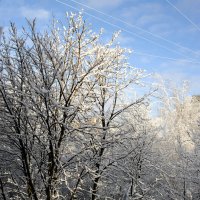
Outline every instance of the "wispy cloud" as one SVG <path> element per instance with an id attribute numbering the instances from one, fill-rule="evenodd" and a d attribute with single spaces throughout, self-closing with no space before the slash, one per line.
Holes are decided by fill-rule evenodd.
<path id="1" fill-rule="evenodd" d="M 167 80 L 172 82 L 173 84 L 177 85 L 183 83 L 183 81 L 188 81 L 189 85 L 189 90 L 190 94 L 197 95 L 199 95 L 199 75 L 197 74 L 189 74 L 185 72 L 173 70 L 169 70 L 168 72 L 161 72 L 159 73 L 164 80 Z"/>
<path id="2" fill-rule="evenodd" d="M 172 31 L 170 25 L 166 23 L 157 23 L 152 25 L 151 25 L 148 30 L 153 33 L 156 34 L 157 34 L 164 37 L 165 36 L 169 35 L 169 34 L 174 32 Z"/>
<path id="3" fill-rule="evenodd" d="M 179 0 L 175 1 L 169 1 L 172 3 L 168 3 L 170 7 L 169 7 L 171 11 L 173 11 L 177 13 L 177 18 L 180 24 L 184 23 L 190 28 L 191 27 L 195 28 L 195 29 L 197 33 L 200 29 L 200 26 L 199 17 L 196 17 L 199 15 L 200 1 L 194 0 Z M 190 24 L 190 27 L 189 26 Z"/>
<path id="4" fill-rule="evenodd" d="M 117 41 L 121 44 L 119 45 L 125 46 L 127 48 L 132 48 L 133 43 L 134 45 L 135 39 L 133 37 L 125 36 L 123 33 L 123 31 L 119 36 Z"/>
<path id="5" fill-rule="evenodd" d="M 86 3 L 87 5 L 97 8 L 112 8 L 117 7 L 123 3 L 124 3 L 124 0 L 87 0 Z"/>
<path id="6" fill-rule="evenodd" d="M 44 9 L 38 8 L 33 8 L 25 6 L 24 6 L 20 8 L 21 14 L 22 16 L 27 18 L 30 19 L 36 18 L 37 19 L 48 19 L 50 16 L 50 12 Z"/>
<path id="7" fill-rule="evenodd" d="M 145 15 L 149 15 L 147 16 L 158 14 L 162 12 L 163 10 L 161 5 L 157 3 L 137 3 L 133 6 L 130 6 L 125 8 L 125 9 L 122 10 L 122 15 L 125 17 L 130 19 L 130 17 L 132 21 L 134 18 L 137 19 Z"/>
<path id="8" fill-rule="evenodd" d="M 176 7 L 182 10 L 180 11 L 182 11 L 187 15 L 190 17 L 191 16 L 196 16 L 194 15 L 199 14 L 200 2 L 200 1 L 196 0 L 178 0 L 177 4 L 174 5 L 178 6 Z"/>
<path id="9" fill-rule="evenodd" d="M 173 61 L 164 62 L 160 65 L 162 68 L 168 70 L 166 71 L 173 69 L 173 70 L 175 69 L 179 71 L 184 71 L 191 72 L 195 70 L 198 70 L 199 72 L 199 65 L 198 61 L 194 62 L 196 61 L 192 62 L 188 62 L 187 60 L 182 59 L 178 59 Z"/>
<path id="10" fill-rule="evenodd" d="M 156 3 L 143 3 L 137 2 L 134 6 L 125 8 L 122 11 L 122 17 L 126 20 L 131 19 L 132 24 L 134 24 L 140 27 L 153 32 L 157 34 L 162 34 L 162 31 L 164 36 L 166 33 L 166 27 L 167 29 L 169 28 L 168 24 L 171 24 L 172 19 L 165 13 L 165 9 L 162 4 Z M 164 28 L 165 30 L 162 29 Z"/>
<path id="11" fill-rule="evenodd" d="M 146 15 L 146 14 L 138 18 L 137 23 L 139 25 L 143 26 L 158 22 L 159 21 L 160 21 L 165 17 L 161 14 L 152 14 Z"/>

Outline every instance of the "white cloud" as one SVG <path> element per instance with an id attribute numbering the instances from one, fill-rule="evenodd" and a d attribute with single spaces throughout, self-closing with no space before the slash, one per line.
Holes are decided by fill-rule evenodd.
<path id="1" fill-rule="evenodd" d="M 163 18 L 164 20 L 164 15 L 160 14 L 151 14 L 145 15 L 145 14 L 140 17 L 139 18 L 137 21 L 137 24 L 141 26 L 149 25 L 150 24 L 154 23 L 154 24 L 162 20 Z"/>
<path id="2" fill-rule="evenodd" d="M 172 19 L 171 21 L 170 17 L 165 13 L 165 9 L 162 4 L 156 3 L 148 3 L 150 2 L 144 3 L 139 3 L 141 2 L 137 3 L 133 6 L 132 7 L 128 7 L 122 10 L 122 17 L 126 20 L 131 20 L 131 23 L 136 25 L 142 28 L 146 29 L 150 31 L 155 29 L 155 33 L 158 34 L 156 33 L 163 34 L 156 30 L 159 28 L 161 29 L 161 30 L 166 27 L 167 24 L 171 23 Z M 159 27 L 151 27 L 155 25 L 156 25 L 159 24 Z M 164 30 L 164 35 L 166 32 L 166 30 Z"/>
<path id="3" fill-rule="evenodd" d="M 28 7 L 21 7 L 20 11 L 21 11 L 22 16 L 27 18 L 30 19 L 36 18 L 37 19 L 48 19 L 50 16 L 50 12 L 44 9 L 36 9 Z"/>
<path id="4" fill-rule="evenodd" d="M 192 63 L 182 60 L 178 60 L 176 61 L 172 61 L 164 63 L 163 62 L 160 66 L 163 70 L 162 69 L 163 73 L 164 74 L 176 82 L 177 81 L 188 80 L 191 84 L 191 91 L 194 92 L 200 92 L 199 89 L 199 87 L 196 87 L 199 82 L 200 77 L 199 70 L 199 64 L 197 63 Z"/>
<path id="5" fill-rule="evenodd" d="M 184 14 L 188 15 L 189 18 L 190 14 L 192 16 L 197 15 L 199 14 L 200 2 L 200 1 L 196 0 L 179 0 L 175 6 L 183 12 L 184 12 Z"/>
<path id="6" fill-rule="evenodd" d="M 156 23 L 154 24 L 150 26 L 149 26 L 148 30 L 153 33 L 164 37 L 165 36 L 167 36 L 171 33 L 173 33 L 173 30 L 171 29 L 169 24 L 165 23 Z"/>
<path id="7" fill-rule="evenodd" d="M 123 3 L 124 3 L 124 0 L 87 0 L 87 3 L 86 4 L 92 7 L 99 8 L 106 8 L 110 7 L 114 8 L 112 7 L 117 7 Z"/>
<path id="8" fill-rule="evenodd" d="M 127 48 L 131 48 L 135 41 L 136 40 L 132 37 L 130 37 L 128 36 L 123 34 L 123 32 L 122 30 L 122 34 L 120 34 L 117 40 L 120 44 L 121 45 L 126 47 Z"/>
<path id="9" fill-rule="evenodd" d="M 163 9 L 161 5 L 157 3 L 137 3 L 133 6 L 130 6 L 122 10 L 122 16 L 127 17 L 125 18 L 130 18 L 134 19 L 135 18 L 137 19 L 141 17 L 141 16 L 148 15 L 149 18 L 152 14 L 153 15 L 156 17 L 155 15 L 160 14 L 162 13 Z"/>

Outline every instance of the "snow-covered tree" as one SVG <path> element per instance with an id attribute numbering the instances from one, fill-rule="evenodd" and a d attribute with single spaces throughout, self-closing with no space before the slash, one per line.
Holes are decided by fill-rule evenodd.
<path id="1" fill-rule="evenodd" d="M 132 153 L 134 146 L 123 152 L 117 151 L 120 147 L 127 145 L 126 126 L 120 116 L 134 108 L 140 108 L 149 94 L 127 102 L 125 96 L 127 89 L 134 89 L 134 85 L 138 85 L 145 76 L 144 71 L 130 66 L 127 61 L 127 50 L 119 47 L 115 42 L 116 33 L 109 43 L 103 44 L 99 41 L 101 34 L 96 34 L 89 30 L 89 26 L 84 21 L 81 15 L 72 14 L 67 17 L 66 28 L 54 20 L 52 28 L 43 33 L 37 31 L 35 21 L 29 23 L 29 29 L 23 28 L 22 34 L 18 33 L 15 24 L 11 24 L 9 39 L 4 37 L 1 42 L 0 65 L 0 120 L 1 142 L 0 157 L 1 161 L 0 168 L 0 187 L 3 199 L 29 199 L 40 200 L 45 199 L 49 200 L 60 199 L 89 199 L 106 198 L 104 192 L 107 186 L 112 180 L 110 168 L 115 169 L 117 162 L 124 159 Z"/>
<path id="2" fill-rule="evenodd" d="M 194 171 L 199 171 L 198 167 L 193 165 L 196 160 L 194 153 L 197 145 L 194 137 L 198 137 L 198 121 L 200 114 L 200 104 L 196 101 L 196 97 L 190 97 L 188 94 L 188 85 L 185 81 L 181 88 L 174 87 L 170 84 L 166 85 L 161 83 L 160 92 L 160 96 L 161 102 L 159 121 L 158 128 L 159 126 L 159 137 L 160 143 L 157 145 L 158 149 L 157 153 L 160 154 L 158 169 L 160 170 L 160 183 L 162 187 L 160 190 L 164 198 L 188 199 L 192 199 L 195 188 L 193 184 L 194 179 Z"/>

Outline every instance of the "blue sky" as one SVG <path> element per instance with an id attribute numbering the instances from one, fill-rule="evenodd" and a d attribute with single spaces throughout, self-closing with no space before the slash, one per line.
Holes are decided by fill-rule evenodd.
<path id="1" fill-rule="evenodd" d="M 199 38 L 200 34 L 200 0 L 112 0 L 37 0 L 0 0 L 0 26 L 4 26 L 4 31 L 7 32 L 10 21 L 14 21 L 19 28 L 26 23 L 24 18 L 37 18 L 39 28 L 45 29 L 51 20 L 52 14 L 64 21 L 66 11 L 76 11 L 83 8 L 85 13 L 84 16 L 87 21 L 92 24 L 92 29 L 96 31 L 102 27 L 105 29 L 104 36 L 105 40 L 110 37 L 112 33 L 120 29 L 122 30 L 119 40 L 121 46 L 133 49 L 130 61 L 134 66 L 145 69 L 150 73 L 160 73 L 164 78 L 171 79 L 175 84 L 187 79 L 190 83 L 190 94 L 200 94 L 199 79 L 200 81 L 200 42 Z"/>

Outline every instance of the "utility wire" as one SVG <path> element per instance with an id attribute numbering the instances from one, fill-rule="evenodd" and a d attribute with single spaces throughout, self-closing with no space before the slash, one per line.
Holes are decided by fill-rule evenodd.
<path id="1" fill-rule="evenodd" d="M 84 13 L 94 18 L 107 24 L 122 30 L 123 31 L 135 36 L 142 39 L 154 44 L 154 45 L 158 46 L 167 50 L 175 53 L 181 55 L 185 55 L 181 53 L 176 51 L 177 50 L 173 50 L 167 47 L 156 42 L 144 37 L 133 32 L 119 26 L 115 24 L 109 22 L 100 18 L 85 11 L 84 12 Z M 80 10 L 69 4 L 61 1 L 60 0 L 54 0 L 57 1 L 57 2 L 70 7 L 75 10 L 80 11 Z"/>
<path id="2" fill-rule="evenodd" d="M 123 30 L 123 31 L 135 36 L 143 39 L 156 45 L 166 49 L 169 51 L 172 51 L 180 55 L 181 55 L 181 54 L 174 50 L 172 50 L 151 40 L 139 35 L 128 30 L 120 27 L 120 26 L 113 24 L 100 18 L 89 13 L 85 11 L 84 12 L 84 13 L 92 17 L 109 25 L 113 26 L 122 30 Z M 142 52 L 140 52 L 136 51 L 138 52 L 134 52 L 135 54 L 148 56 L 153 57 L 165 59 L 177 61 L 183 61 L 187 62 L 192 63 L 200 64 L 200 63 L 194 60 L 178 59 L 168 57 L 164 57 L 151 54 L 147 54 Z M 80 11 L 79 9 L 75 8 L 75 7 L 68 4 L 59 0 L 54 0 L 61 4 L 66 5 L 75 10 Z"/>
<path id="3" fill-rule="evenodd" d="M 174 45 L 178 47 L 189 51 L 195 54 L 199 54 L 198 53 L 191 49 L 183 46 L 177 43 L 167 39 L 157 34 L 151 32 L 140 27 L 136 25 L 134 25 L 123 20 L 118 18 L 111 15 L 109 15 L 103 12 L 92 7 L 82 3 L 78 2 L 74 0 L 69 0 L 75 3 L 90 9 L 95 11 L 103 15 L 111 18 L 112 19 L 116 20 L 125 24 L 129 26 L 137 29 L 144 32 L 145 33 L 147 33 L 154 37 L 162 40 L 169 43 Z"/>
<path id="4" fill-rule="evenodd" d="M 179 59 L 168 57 L 155 55 L 141 52 L 137 51 L 134 51 L 134 54 L 145 56 L 154 57 L 164 59 L 176 61 L 185 62 L 197 64 L 200 64 L 200 62 L 194 61 L 193 60 Z"/>
<path id="5" fill-rule="evenodd" d="M 188 17 L 179 9 L 172 3 L 168 0 L 164 0 L 171 6 L 182 16 L 189 22 L 194 26 L 200 31 L 200 28 Z"/>

